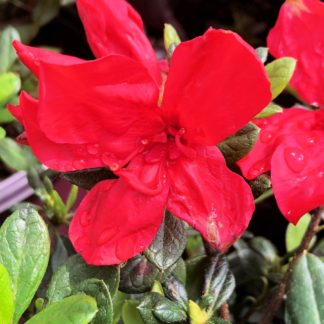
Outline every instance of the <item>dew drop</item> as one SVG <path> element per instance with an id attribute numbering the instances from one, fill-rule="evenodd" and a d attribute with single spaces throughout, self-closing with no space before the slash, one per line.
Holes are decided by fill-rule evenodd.
<path id="1" fill-rule="evenodd" d="M 73 167 L 78 170 L 83 169 L 87 168 L 86 167 L 86 163 L 85 160 L 81 159 L 82 160 L 77 160 L 73 161 Z"/>
<path id="2" fill-rule="evenodd" d="M 290 211 L 289 209 L 286 213 L 286 217 L 289 217 L 292 213 L 291 209 Z"/>
<path id="3" fill-rule="evenodd" d="M 83 211 L 80 216 L 80 222 L 81 226 L 86 227 L 86 226 L 90 225 L 91 221 L 91 213 L 90 213 L 87 211 Z"/>
<path id="4" fill-rule="evenodd" d="M 260 162 L 255 163 L 248 172 L 247 176 L 249 179 L 253 179 L 260 175 L 261 174 L 265 172 L 265 167 L 263 162 L 262 161 L 258 161 Z"/>
<path id="5" fill-rule="evenodd" d="M 269 143 L 273 138 L 273 133 L 269 131 L 263 131 L 262 133 L 261 131 L 260 138 L 261 142 L 265 143 Z"/>
<path id="6" fill-rule="evenodd" d="M 96 156 L 95 155 L 99 154 L 100 150 L 100 148 L 99 144 L 88 144 L 86 148 L 88 153 L 88 154 L 92 155 Z"/>
<path id="7" fill-rule="evenodd" d="M 324 171 L 320 171 L 319 173 L 318 171 L 317 177 L 322 178 L 324 177 Z"/>
<path id="8" fill-rule="evenodd" d="M 149 139 L 142 139 L 141 142 L 142 145 L 147 145 L 149 141 L 147 140 Z"/>
<path id="9" fill-rule="evenodd" d="M 286 162 L 289 169 L 296 173 L 300 172 L 305 168 L 306 164 L 306 159 L 304 154 L 302 150 L 296 147 L 294 148 L 286 148 L 284 152 L 284 157 Z"/>
<path id="10" fill-rule="evenodd" d="M 109 167 L 113 172 L 118 170 L 120 167 L 121 166 L 117 163 L 111 163 L 113 164 L 109 165 Z"/>
<path id="11" fill-rule="evenodd" d="M 110 240 L 116 235 L 116 228 L 111 228 L 102 232 L 99 237 L 97 241 L 98 245 L 103 245 L 107 243 Z"/>

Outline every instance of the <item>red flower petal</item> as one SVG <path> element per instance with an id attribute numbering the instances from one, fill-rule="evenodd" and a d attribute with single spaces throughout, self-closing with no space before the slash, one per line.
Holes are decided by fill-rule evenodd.
<path id="1" fill-rule="evenodd" d="M 141 252 L 147 248 L 154 238 L 162 222 L 167 194 L 167 189 L 161 195 L 151 196 L 144 195 L 132 189 L 121 180 L 112 181 L 107 181 L 99 182 L 88 194 L 82 202 L 75 215 L 70 225 L 69 234 L 71 240 L 77 252 L 80 253 L 87 263 L 97 265 L 110 265 L 119 263 L 125 261 Z"/>
<path id="2" fill-rule="evenodd" d="M 301 217 L 306 213 L 317 207 L 324 204 L 324 130 L 319 131 L 306 132 L 298 137 L 294 136 L 286 137 L 284 142 L 276 149 L 271 162 L 271 174 L 273 189 L 279 208 L 285 217 L 291 222 L 296 224 Z"/>
<path id="3" fill-rule="evenodd" d="M 304 109 L 295 108 L 291 109 L 286 109 L 283 113 L 279 113 L 271 117 L 265 118 L 261 120 L 256 120 L 255 122 L 261 129 L 258 139 L 253 149 L 249 152 L 250 153 L 237 163 L 246 179 L 253 179 L 262 174 L 270 170 L 271 166 L 271 161 L 272 155 L 277 147 L 285 137 L 290 134 L 297 134 L 306 130 L 309 130 L 313 128 L 315 124 L 315 114 L 311 111 L 306 110 Z"/>
<path id="4" fill-rule="evenodd" d="M 27 46 L 23 44 L 18 41 L 14 41 L 13 44 L 21 61 L 37 76 L 39 75 L 39 66 L 41 62 L 45 62 L 53 64 L 66 65 L 70 65 L 77 64 L 81 63 L 85 61 L 75 57 L 64 55 L 48 50 Z"/>
<path id="5" fill-rule="evenodd" d="M 142 139 L 146 139 L 161 131 L 164 127 L 159 110 L 156 106 L 158 95 L 158 89 L 144 68 L 131 59 L 121 56 L 111 56 L 97 60 L 71 66 L 63 66 L 41 63 L 40 86 L 40 108 L 38 116 L 41 128 L 49 138 L 56 142 L 77 144 L 88 143 L 96 143 L 106 148 L 106 152 L 100 152 L 107 155 L 106 161 L 111 153 L 122 159 L 128 156 L 137 149 Z"/>
<path id="6" fill-rule="evenodd" d="M 289 56 L 298 59 L 297 67 L 291 83 L 301 97 L 306 101 L 312 104 L 320 106 L 324 106 L 324 70 L 323 66 L 324 56 L 323 40 L 324 20 L 324 3 L 318 0 L 299 0 L 291 1 L 285 2 L 281 8 L 278 19 L 274 28 L 270 31 L 267 42 L 271 54 L 275 57 Z"/>
<path id="7" fill-rule="evenodd" d="M 92 50 L 96 57 L 101 57 L 113 54 L 125 55 L 140 62 L 146 67 L 158 84 L 162 83 L 158 63 L 153 49 L 149 41 L 144 32 L 143 23 L 137 12 L 124 0 L 78 0 L 77 3 L 79 14 L 86 30 L 87 38 Z"/>
<path id="8" fill-rule="evenodd" d="M 170 181 L 171 185 L 167 208 L 176 216 L 186 221 L 200 232 L 204 237 L 208 241 L 216 248 L 221 251 L 226 250 L 233 242 L 239 238 L 246 229 L 252 216 L 254 209 L 253 197 L 249 187 L 242 178 L 228 169 L 222 155 L 217 148 L 201 148 L 199 154 L 196 159 L 192 160 L 186 159 L 178 159 L 174 165 L 170 166 L 169 173 Z"/>
<path id="9" fill-rule="evenodd" d="M 56 170 L 64 172 L 78 170 L 82 169 L 99 167 L 103 165 L 101 160 L 95 151 L 96 147 L 91 144 L 83 145 L 62 144 L 56 143 L 51 140 L 40 130 L 37 119 L 38 109 L 38 102 L 34 99 L 24 92 L 22 92 L 20 96 L 20 105 L 16 107 L 12 106 L 8 107 L 15 116 L 20 115 L 20 119 L 26 130 L 28 142 L 37 158 L 48 167 Z"/>
<path id="10" fill-rule="evenodd" d="M 262 64 L 251 47 L 236 34 L 228 31 L 209 29 L 204 35 L 187 42 L 181 43 L 176 49 L 173 55 L 168 78 L 165 87 L 163 106 L 164 111 L 171 125 L 186 128 L 187 138 L 191 141 L 211 145 L 218 143 L 241 128 L 269 103 L 271 99 L 269 82 Z"/>

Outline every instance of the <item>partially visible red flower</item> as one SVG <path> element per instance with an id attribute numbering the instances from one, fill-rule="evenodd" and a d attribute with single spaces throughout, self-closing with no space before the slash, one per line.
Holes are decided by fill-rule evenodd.
<path id="1" fill-rule="evenodd" d="M 270 170 L 274 194 L 280 210 L 289 221 L 295 224 L 307 212 L 324 204 L 324 110 L 312 111 L 294 107 L 272 117 L 254 121 L 261 129 L 258 141 L 252 151 L 238 163 L 245 177 L 249 179 L 253 179 L 261 174 Z M 271 54 L 278 58 L 282 56 L 291 56 L 297 59 L 297 67 L 291 83 L 301 97 L 311 104 L 324 107 L 324 33 L 324 4 L 318 0 L 287 0 L 281 8 L 279 16 L 275 26 L 270 32 L 268 39 L 268 46 Z"/>
<path id="2" fill-rule="evenodd" d="M 276 23 L 274 27 L 270 32 L 267 40 L 270 53 L 277 58 L 287 56 L 293 57 L 298 61 L 296 70 L 292 79 L 291 84 L 305 101 L 316 106 L 324 106 L 324 46 L 324 3 L 319 0 L 287 0 L 282 6 Z"/>
<path id="3" fill-rule="evenodd" d="M 19 58 L 39 77 L 40 87 L 38 102 L 23 92 L 20 99 L 20 106 L 10 109 L 25 126 L 28 140 L 36 155 L 47 166 L 63 172 L 96 167 L 108 167 L 118 175 L 119 179 L 100 182 L 89 192 L 78 209 L 71 223 L 69 233 L 75 248 L 88 263 L 103 265 L 120 263 L 143 251 L 152 241 L 162 221 L 165 208 L 194 227 L 216 248 L 223 251 L 235 241 L 247 227 L 254 209 L 253 198 L 249 187 L 242 178 L 228 169 L 223 157 L 215 145 L 242 127 L 270 101 L 270 87 L 262 64 L 255 55 L 254 50 L 237 35 L 228 31 L 210 29 L 202 36 L 179 45 L 174 52 L 166 82 L 163 86 L 159 69 L 160 64 L 143 32 L 143 27 L 140 17 L 124 0 L 105 0 L 95 1 L 79 0 L 77 4 L 91 46 L 98 60 L 86 61 L 15 43 Z M 163 89 L 163 101 L 159 104 Z"/>

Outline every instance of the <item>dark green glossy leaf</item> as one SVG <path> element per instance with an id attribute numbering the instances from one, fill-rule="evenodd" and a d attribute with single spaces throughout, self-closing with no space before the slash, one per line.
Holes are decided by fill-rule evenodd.
<path id="1" fill-rule="evenodd" d="M 287 291 L 286 309 L 287 323 L 300 324 L 319 324 L 323 323 L 324 319 L 324 264 L 319 258 L 311 254 L 307 254 L 305 253 L 297 262 L 293 270 L 288 292 Z"/>
<path id="2" fill-rule="evenodd" d="M 104 180 L 111 179 L 117 179 L 117 178 L 111 171 L 106 168 L 97 168 L 93 169 L 89 169 L 80 171 L 76 171 L 64 173 L 61 174 L 61 177 L 73 184 L 74 184 L 85 189 L 89 190 L 97 183 Z"/>
<path id="3" fill-rule="evenodd" d="M 245 127 L 240 130 L 220 143 L 218 147 L 223 154 L 228 165 L 233 164 L 241 159 L 250 152 L 254 145 L 258 137 L 259 131 L 258 127 L 252 123 L 248 123 Z"/>
<path id="4" fill-rule="evenodd" d="M 26 322 L 26 324 L 86 324 L 90 322 L 94 317 L 98 311 L 95 299 L 89 296 L 83 295 L 75 295 L 66 298 L 60 301 L 50 305 Z"/>
<path id="5" fill-rule="evenodd" d="M 223 320 L 223 319 L 217 316 L 212 317 L 211 319 L 209 319 L 207 324 L 231 324 L 231 322 Z"/>
<path id="6" fill-rule="evenodd" d="M 103 280 L 93 279 L 87 279 L 80 283 L 74 290 L 74 294 L 80 293 L 84 293 L 91 296 L 95 298 L 97 303 L 98 311 L 95 317 L 90 323 L 97 324 L 103 324 L 101 323 L 109 324 L 113 324 L 113 306 L 111 297 L 108 289 L 106 285 Z"/>
<path id="7" fill-rule="evenodd" d="M 14 212 L 4 223 L 0 229 L 0 262 L 5 266 L 9 273 L 15 298 L 14 323 L 17 323 L 18 320 L 29 305 L 45 273 L 48 263 L 50 251 L 50 242 L 47 227 L 36 211 L 30 208 L 26 208 Z"/>
<path id="8" fill-rule="evenodd" d="M 164 281 L 163 286 L 165 295 L 170 299 L 174 301 L 176 301 L 181 305 L 183 309 L 187 310 L 188 297 L 187 292 L 184 285 L 182 283 L 172 276 L 170 276 Z"/>
<path id="9" fill-rule="evenodd" d="M 150 290 L 155 280 L 159 280 L 161 276 L 159 270 L 153 265 L 143 256 L 136 256 L 128 261 L 126 265 L 121 269 L 120 284 L 119 289 L 123 292 L 131 294 L 132 293 L 141 293 L 146 292 Z"/>
<path id="10" fill-rule="evenodd" d="M 265 261 L 270 265 L 274 262 L 279 258 L 277 249 L 276 248 L 272 243 L 272 242 L 268 240 L 263 237 L 254 237 L 250 242 L 250 247 L 252 248 L 264 257 Z"/>
<path id="11" fill-rule="evenodd" d="M 163 323 L 153 314 L 153 310 L 158 303 L 166 300 L 166 298 L 160 294 L 158 293 L 152 292 L 145 295 L 138 307 L 139 313 L 140 311 L 141 316 L 145 323 L 156 324 Z"/>
<path id="12" fill-rule="evenodd" d="M 136 300 L 126 300 L 123 306 L 122 311 L 122 316 L 123 324 L 145 324 L 137 308 L 139 304 L 140 303 Z"/>
<path id="13" fill-rule="evenodd" d="M 208 263 L 205 272 L 205 277 L 203 293 L 202 303 L 207 310 L 212 312 L 216 311 L 223 303 L 227 301 L 233 292 L 235 287 L 235 280 L 233 275 L 229 269 L 228 263 L 225 257 L 219 255 L 215 255 L 208 258 Z"/>
<path id="14" fill-rule="evenodd" d="M 75 290 L 85 280 L 94 278 L 95 279 L 103 280 L 107 286 L 112 297 L 114 296 L 118 288 L 119 280 L 119 268 L 115 266 L 93 266 L 86 264 L 82 258 L 78 255 L 74 255 L 68 259 L 66 263 L 59 268 L 52 278 L 47 291 L 47 297 L 50 304 L 73 294 Z"/>
<path id="15" fill-rule="evenodd" d="M 146 257 L 157 267 L 161 270 L 164 271 L 173 265 L 181 256 L 185 248 L 186 244 L 186 232 L 184 223 L 179 219 L 174 217 L 168 212 L 166 212 L 164 220 L 153 242 L 145 252 Z"/>
<path id="16" fill-rule="evenodd" d="M 153 310 L 153 313 L 156 318 L 165 323 L 185 323 L 187 318 L 187 314 L 186 313 L 178 304 L 167 299 L 163 299 L 156 304 Z"/>
<path id="17" fill-rule="evenodd" d="M 171 274 L 178 280 L 182 283 L 185 284 L 186 282 L 186 265 L 185 261 L 181 258 L 176 262 L 176 264 L 171 267 Z M 167 270 L 166 275 L 169 273 L 170 269 Z"/>
<path id="18" fill-rule="evenodd" d="M 14 312 L 14 298 L 13 293 L 11 288 L 11 284 L 8 272 L 5 267 L 1 264 L 0 265 L 0 322 L 1 324 L 12 323 L 13 316 Z"/>
<path id="19" fill-rule="evenodd" d="M 271 86 L 272 99 L 274 99 L 285 89 L 293 75 L 296 65 L 296 60 L 292 58 L 288 57 L 283 57 L 272 62 L 266 65 L 266 69 L 268 76 L 270 80 Z"/>
<path id="20" fill-rule="evenodd" d="M 9 70 L 16 59 L 17 57 L 16 53 L 13 47 L 12 46 L 12 42 L 15 40 L 20 40 L 19 34 L 18 33 L 16 29 L 10 26 L 9 26 L 2 31 L 0 35 L 0 73 L 3 73 L 9 71 Z"/>

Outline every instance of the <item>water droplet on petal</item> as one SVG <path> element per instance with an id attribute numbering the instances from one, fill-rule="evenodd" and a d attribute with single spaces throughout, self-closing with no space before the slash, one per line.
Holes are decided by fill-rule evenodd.
<path id="1" fill-rule="evenodd" d="M 87 211 L 83 211 L 79 217 L 80 217 L 80 222 L 81 226 L 86 227 L 89 225 L 90 225 L 91 221 L 91 213 L 90 213 Z"/>
<path id="2" fill-rule="evenodd" d="M 117 231 L 116 228 L 111 228 L 102 232 L 99 237 L 97 241 L 98 246 L 99 245 L 103 245 L 107 243 L 109 241 L 115 236 Z"/>
<path id="3" fill-rule="evenodd" d="M 95 155 L 94 156 L 99 154 L 100 150 L 100 148 L 99 144 L 88 144 L 86 148 L 88 153 L 91 155 Z"/>
<path id="4" fill-rule="evenodd" d="M 112 163 L 109 167 L 113 172 L 118 170 L 119 168 L 120 170 L 120 165 L 117 163 Z"/>
<path id="5" fill-rule="evenodd" d="M 261 131 L 260 138 L 261 142 L 265 143 L 269 143 L 273 138 L 273 133 L 269 131 L 263 131 L 262 133 Z"/>
<path id="6" fill-rule="evenodd" d="M 288 167 L 292 170 L 292 171 L 297 173 L 302 171 L 305 167 L 307 162 L 305 156 L 305 155 L 302 150 L 296 147 L 292 148 L 286 148 L 284 152 L 284 157 Z"/>
<path id="7" fill-rule="evenodd" d="M 290 210 L 288 210 L 285 215 L 287 217 L 289 217 L 292 213 L 292 211 Z"/>
<path id="8" fill-rule="evenodd" d="M 248 172 L 247 176 L 249 179 L 253 179 L 265 172 L 265 166 L 263 161 L 258 161 L 260 162 L 255 163 Z"/>
<path id="9" fill-rule="evenodd" d="M 83 169 L 87 168 L 86 167 L 86 163 L 85 160 L 81 159 L 82 160 L 77 160 L 73 161 L 73 167 L 78 170 Z"/>
<path id="10" fill-rule="evenodd" d="M 320 178 L 323 178 L 324 176 L 324 171 L 319 171 L 321 172 L 318 172 L 317 176 Z"/>
<path id="11" fill-rule="evenodd" d="M 147 145 L 149 141 L 147 140 L 149 139 L 142 139 L 141 142 L 141 144 L 146 145 Z"/>

